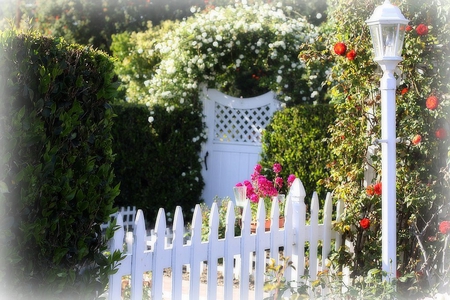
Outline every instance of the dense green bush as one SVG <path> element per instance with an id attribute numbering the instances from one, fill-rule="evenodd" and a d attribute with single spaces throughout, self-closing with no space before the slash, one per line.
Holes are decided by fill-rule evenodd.
<path id="1" fill-rule="evenodd" d="M 111 135 L 112 111 L 107 103 L 116 95 L 117 85 L 113 80 L 113 64 L 108 56 L 91 48 L 68 44 L 62 40 L 43 37 L 32 33 L 21 33 L 7 31 L 0 34 L 0 93 L 2 97 L 0 103 L 0 215 L 1 225 L 0 240 L 2 259 L 0 274 L 2 296 L 11 292 L 11 299 L 53 299 L 91 299 L 102 290 L 121 255 L 119 252 L 106 256 L 107 242 L 111 235 L 112 229 L 102 238 L 100 224 L 106 221 L 113 212 L 113 200 L 119 191 L 117 186 L 112 186 L 113 176 L 112 164 L 113 160 Z"/>
<path id="2" fill-rule="evenodd" d="M 274 163 L 280 163 L 283 167 L 281 174 L 282 178 L 287 178 L 289 174 L 295 174 L 302 181 L 309 199 L 315 190 L 319 195 L 320 199 L 324 199 L 327 191 L 321 182 L 329 176 L 329 172 L 326 165 L 332 161 L 332 156 L 328 145 L 327 138 L 329 137 L 328 128 L 334 121 L 336 116 L 333 106 L 325 104 L 322 105 L 300 105 L 282 110 L 275 113 L 272 120 L 263 133 L 263 148 L 261 156 L 261 165 L 265 168 L 271 169 Z"/>
<path id="3" fill-rule="evenodd" d="M 170 113 L 162 106 L 154 106 L 152 117 L 155 121 L 149 124 L 149 111 L 145 105 L 122 102 L 113 105 L 113 109 L 116 115 L 112 131 L 114 139 L 113 150 L 116 155 L 114 166 L 116 176 L 115 180 L 121 184 L 121 192 L 114 203 L 118 206 L 134 206 L 143 210 L 147 222 L 151 225 L 155 220 L 160 207 L 173 216 L 176 206 L 182 206 L 187 222 L 191 220 L 192 214 L 191 210 L 200 202 L 201 192 L 204 185 L 201 173 L 201 164 L 198 158 L 202 140 L 194 140 L 198 129 L 202 127 L 202 119 L 197 115 L 191 113 L 187 108 L 178 108 Z M 172 220 L 169 214 L 167 221 Z"/>

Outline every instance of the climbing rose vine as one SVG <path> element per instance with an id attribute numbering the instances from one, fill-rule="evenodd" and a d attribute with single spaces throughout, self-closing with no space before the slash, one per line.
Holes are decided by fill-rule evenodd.
<path id="1" fill-rule="evenodd" d="M 397 171 L 397 270 L 403 279 L 396 285 L 399 298 L 409 297 L 422 298 L 433 292 L 442 291 L 450 286 L 450 269 L 441 263 L 450 256 L 450 245 L 446 242 L 448 235 L 447 222 L 450 217 L 449 193 L 450 179 L 449 138 L 447 133 L 450 128 L 450 79 L 447 61 L 450 56 L 450 24 L 448 20 L 449 3 L 443 4 L 439 1 L 400 0 L 391 2 L 398 7 L 410 22 L 405 28 L 405 38 L 401 63 L 396 71 L 397 85 L 396 99 Z M 333 191 L 335 199 L 343 199 L 347 210 L 335 227 L 353 246 L 353 250 L 343 247 L 331 256 L 335 263 L 348 265 L 354 278 L 366 275 L 369 270 L 381 270 L 381 243 L 383 222 L 381 216 L 382 180 L 381 157 L 381 147 L 372 142 L 381 137 L 380 86 L 381 70 L 374 60 L 370 30 L 365 22 L 382 1 L 331 0 L 329 4 L 328 25 L 323 27 L 322 43 L 314 44 L 300 52 L 300 58 L 314 58 L 326 63 L 333 61 L 333 66 L 325 84 L 330 86 L 328 92 L 338 112 L 338 119 L 329 129 L 331 133 L 331 151 L 336 158 L 328 164 L 331 176 L 320 181 Z M 447 232 L 445 237 L 437 233 Z M 353 49 L 357 56 L 350 55 Z"/>

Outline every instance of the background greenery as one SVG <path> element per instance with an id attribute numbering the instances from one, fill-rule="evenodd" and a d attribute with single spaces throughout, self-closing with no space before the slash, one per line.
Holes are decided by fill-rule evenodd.
<path id="1" fill-rule="evenodd" d="M 112 104 L 115 115 L 112 133 L 114 140 L 112 147 L 115 157 L 114 168 L 116 176 L 114 181 L 120 184 L 120 193 L 115 200 L 115 206 L 134 206 L 144 211 L 146 221 L 151 226 L 155 221 L 159 208 L 164 207 L 165 211 L 173 216 L 176 206 L 182 206 L 185 220 L 190 221 L 192 217 L 192 211 L 196 204 L 200 202 L 201 194 L 204 185 L 201 173 L 201 166 L 198 156 L 202 141 L 192 142 L 198 128 L 202 128 L 202 119 L 183 108 L 177 109 L 169 114 L 164 107 L 154 107 L 154 125 L 151 127 L 148 121 L 149 115 L 148 109 L 145 105 L 122 102 Z M 170 222 L 171 218 L 169 214 L 166 219 Z"/>
<path id="2" fill-rule="evenodd" d="M 334 123 L 336 116 L 333 105 L 323 104 L 321 105 L 299 105 L 276 112 L 271 122 L 266 128 L 263 133 L 261 160 L 260 162 L 263 168 L 271 170 L 274 163 L 280 163 L 283 168 L 280 176 L 285 179 L 291 174 L 295 174 L 303 183 L 307 196 L 305 200 L 309 202 L 314 191 L 318 193 L 320 201 L 324 202 L 327 191 L 322 182 L 331 175 L 327 167 L 334 158 L 330 150 L 329 141 L 330 135 L 328 131 L 329 126 Z"/>
<path id="3" fill-rule="evenodd" d="M 15 299 L 63 297 L 78 299 L 92 298 L 105 287 L 109 275 L 120 257 L 120 252 L 105 257 L 106 243 L 112 231 L 102 237 L 100 226 L 114 212 L 113 203 L 119 191 L 118 186 L 113 185 L 113 161 L 111 128 L 112 124 L 112 111 L 108 103 L 116 95 L 117 83 L 113 81 L 113 65 L 109 57 L 103 53 L 84 46 L 69 45 L 61 39 L 53 39 L 30 33 L 17 33 L 13 31 L 4 31 L 0 37 L 0 68 L 0 93 L 2 97 L 0 113 L 0 159 L 1 206 L 0 210 L 1 230 L 0 239 L 2 261 L 0 273 L 2 290 L 12 291 Z"/>

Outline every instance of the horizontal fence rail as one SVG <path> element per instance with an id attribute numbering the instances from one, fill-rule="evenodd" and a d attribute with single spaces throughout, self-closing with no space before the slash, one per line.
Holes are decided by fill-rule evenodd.
<path id="1" fill-rule="evenodd" d="M 276 263 L 280 263 L 280 249 L 284 257 L 289 257 L 295 267 L 287 269 L 284 274 L 286 281 L 305 282 L 304 275 L 308 276 L 306 283 L 316 279 L 318 272 L 328 269 L 325 262 L 333 243 L 336 250 L 342 245 L 341 236 L 332 229 L 332 217 L 333 209 L 331 194 L 327 195 L 323 210 L 323 221 L 319 224 L 319 201 L 316 193 L 313 194 L 308 221 L 306 217 L 305 192 L 300 180 L 296 179 L 291 187 L 286 200 L 284 228 L 279 228 L 279 222 L 273 222 L 279 219 L 279 203 L 273 200 L 271 211 L 271 221 L 270 230 L 266 231 L 265 226 L 266 212 L 261 200 L 258 207 L 256 231 L 252 233 L 250 228 L 252 221 L 250 204 L 243 207 L 240 236 L 235 234 L 235 213 L 234 204 L 230 201 L 227 208 L 225 238 L 219 238 L 219 213 L 217 203 L 212 204 L 209 222 L 209 234 L 206 241 L 202 240 L 202 212 L 199 204 L 195 208 L 189 238 L 185 237 L 186 229 L 181 208 L 176 208 L 170 239 L 167 234 L 167 227 L 164 208 L 159 210 L 153 235 L 148 236 L 142 211 L 137 211 L 132 231 L 126 232 L 122 225 L 123 221 L 119 211 L 116 222 L 119 227 L 110 243 L 110 251 L 120 250 L 127 254 L 118 267 L 117 273 L 110 276 L 108 295 L 108 299 L 121 299 L 123 276 L 131 275 L 131 299 L 145 299 L 143 292 L 144 274 L 151 272 L 151 299 L 163 299 L 163 287 L 164 269 L 171 268 L 171 299 L 185 299 L 182 289 L 183 269 L 189 269 L 189 284 L 188 295 L 189 299 L 200 299 L 201 275 L 206 264 L 207 282 L 206 299 L 217 299 L 219 295 L 217 285 L 220 259 L 223 276 L 223 287 L 220 291 L 222 299 L 233 299 L 234 278 L 239 278 L 239 299 L 249 299 L 250 276 L 253 276 L 254 288 L 253 299 L 264 299 L 263 288 L 265 279 L 267 257 L 275 259 Z M 336 220 L 340 219 L 343 209 L 342 201 L 338 201 L 336 211 Z M 322 250 L 318 256 L 319 243 Z M 309 255 L 305 255 L 306 244 Z"/>

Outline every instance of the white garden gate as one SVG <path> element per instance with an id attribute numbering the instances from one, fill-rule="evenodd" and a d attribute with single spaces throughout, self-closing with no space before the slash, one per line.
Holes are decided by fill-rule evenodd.
<path id="1" fill-rule="evenodd" d="M 261 149 L 261 137 L 262 131 L 269 123 L 274 112 L 280 108 L 280 104 L 272 91 L 257 97 L 247 98 L 238 98 L 226 95 L 214 89 L 203 89 L 203 102 L 205 121 L 207 128 L 207 140 L 202 149 L 203 167 L 202 173 L 205 183 L 202 197 L 210 207 L 216 195 L 221 198 L 228 196 L 233 197 L 232 187 L 237 183 L 250 178 L 253 169 L 260 157 Z"/>

